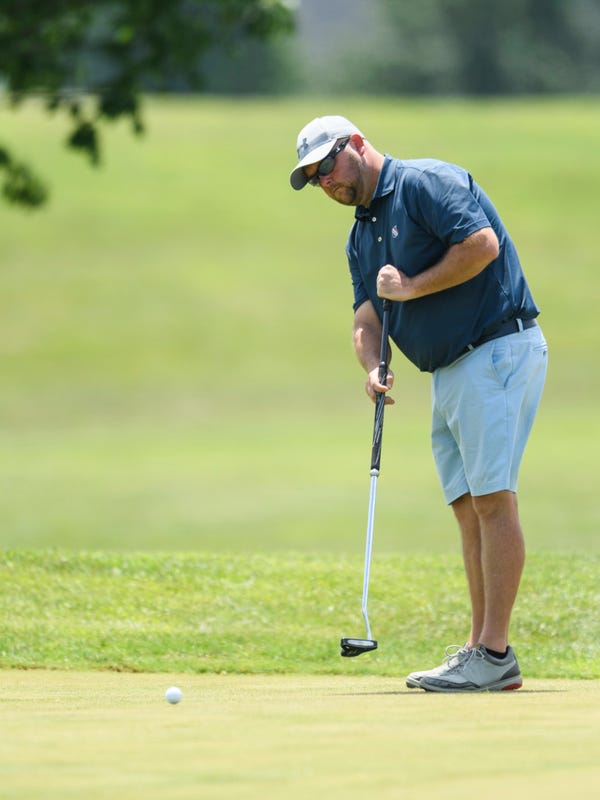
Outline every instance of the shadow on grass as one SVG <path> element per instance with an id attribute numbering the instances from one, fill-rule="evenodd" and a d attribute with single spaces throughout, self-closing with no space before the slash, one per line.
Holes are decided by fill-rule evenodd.
<path id="1" fill-rule="evenodd" d="M 354 697 L 363 696 L 426 696 L 455 694 L 472 695 L 481 695 L 500 694 L 517 696 L 527 694 L 555 694 L 568 692 L 568 689 L 561 688 L 553 689 L 520 689 L 516 691 L 484 691 L 458 692 L 438 692 L 421 690 L 415 687 L 400 690 L 386 691 L 360 692 L 334 692 L 333 694 L 340 696 Z"/>

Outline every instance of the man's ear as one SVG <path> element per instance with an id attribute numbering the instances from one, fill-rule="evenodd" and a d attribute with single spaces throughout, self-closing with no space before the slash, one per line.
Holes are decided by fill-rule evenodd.
<path id="1" fill-rule="evenodd" d="M 360 156 L 364 153 L 365 145 L 365 140 L 359 133 L 355 133 L 350 136 L 350 140 L 352 143 L 354 148 Z"/>

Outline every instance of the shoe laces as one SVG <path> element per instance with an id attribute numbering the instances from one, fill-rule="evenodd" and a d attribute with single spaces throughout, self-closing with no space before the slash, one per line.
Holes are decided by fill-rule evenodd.
<path id="1" fill-rule="evenodd" d="M 445 651 L 446 655 L 445 659 L 448 666 L 448 668 L 453 668 L 459 665 L 469 656 L 471 649 L 466 645 L 458 645 L 454 644 L 446 647 Z"/>
<path id="2" fill-rule="evenodd" d="M 453 664 L 450 664 L 450 660 L 448 658 L 448 667 L 453 670 L 457 669 L 461 669 L 467 666 L 468 663 L 473 659 L 485 660 L 485 656 L 482 650 L 477 647 L 469 648 L 465 647 L 454 654 L 454 658 L 460 654 L 460 660 Z"/>

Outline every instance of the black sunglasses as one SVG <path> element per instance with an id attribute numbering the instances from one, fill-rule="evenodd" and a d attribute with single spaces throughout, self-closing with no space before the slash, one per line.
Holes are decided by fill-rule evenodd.
<path id="1" fill-rule="evenodd" d="M 319 178 L 327 175 L 331 173 L 335 166 L 335 158 L 346 146 L 350 140 L 350 138 L 348 138 L 335 147 L 324 159 L 319 162 L 316 172 L 308 179 L 308 183 L 314 186 L 319 186 L 320 184 Z"/>

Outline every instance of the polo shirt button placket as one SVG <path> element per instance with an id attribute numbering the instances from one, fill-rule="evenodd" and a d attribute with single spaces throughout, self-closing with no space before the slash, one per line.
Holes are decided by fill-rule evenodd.
<path id="1" fill-rule="evenodd" d="M 377 218 L 378 217 L 374 216 L 370 218 L 372 223 L 376 223 L 377 222 Z M 377 242 L 380 243 L 383 241 L 382 235 L 377 237 Z"/>

